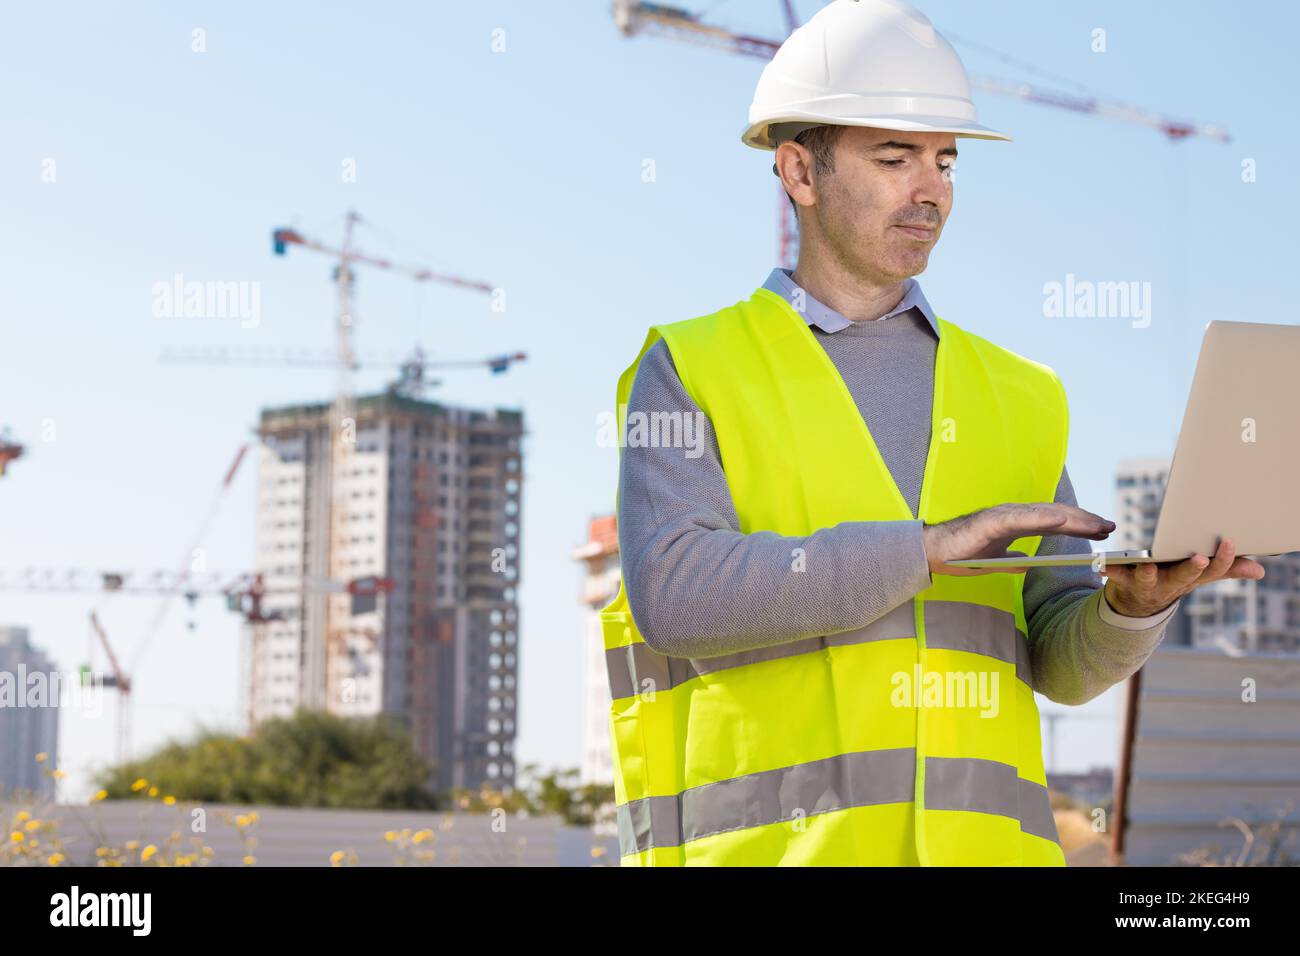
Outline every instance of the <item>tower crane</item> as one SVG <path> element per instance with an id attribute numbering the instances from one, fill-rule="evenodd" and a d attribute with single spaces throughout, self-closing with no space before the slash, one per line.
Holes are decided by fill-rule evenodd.
<path id="1" fill-rule="evenodd" d="M 219 597 L 225 599 L 228 610 L 240 614 L 247 623 L 262 623 L 283 619 L 283 612 L 266 610 L 261 601 L 270 595 L 298 595 L 302 589 L 296 576 L 281 582 L 279 576 L 273 579 L 260 572 L 206 572 L 201 574 L 185 571 L 150 570 L 146 571 L 100 571 L 72 568 L 29 568 L 14 571 L 0 569 L 0 592 L 21 592 L 59 595 L 84 594 L 150 596 L 180 596 L 192 604 L 202 598 Z M 393 580 L 372 575 L 345 581 L 329 579 L 307 579 L 305 589 L 357 597 L 367 597 L 391 591 L 394 586 Z"/>
<path id="2" fill-rule="evenodd" d="M 114 653 L 96 612 L 92 611 L 90 615 L 90 623 L 103 648 L 111 669 L 111 674 L 93 677 L 89 673 L 89 664 L 82 669 L 83 682 L 91 678 L 101 686 L 114 688 L 118 691 L 119 703 L 117 714 L 116 741 L 117 760 L 119 764 L 128 758 L 131 727 L 131 680 L 123 671 Z"/>
<path id="3" fill-rule="evenodd" d="M 245 442 L 239 446 L 232 462 L 225 472 L 220 485 L 198 530 L 191 539 L 183 555 L 177 577 L 179 581 L 188 580 L 191 574 L 194 556 L 202 545 L 218 514 L 224 499 L 230 488 L 249 449 L 249 443 Z M 154 637 L 161 628 L 176 592 L 164 595 L 146 630 L 130 665 L 132 671 L 137 670 L 140 659 Z"/>
<path id="4" fill-rule="evenodd" d="M 110 594 L 122 593 L 146 595 L 161 594 L 171 596 L 182 594 L 192 603 L 205 593 L 219 593 L 226 598 L 229 607 L 242 613 L 246 621 L 255 625 L 278 618 L 278 612 L 266 613 L 261 608 L 262 597 L 267 593 L 260 575 L 244 575 L 221 587 L 192 582 L 189 575 L 154 572 L 140 581 L 122 573 L 101 573 L 96 576 L 75 571 L 41 572 L 28 569 L 21 578 L 9 579 L 0 574 L 0 591 L 24 590 L 51 593 L 73 593 L 95 591 Z M 119 763 L 129 759 L 131 750 L 133 683 L 117 657 L 96 611 L 91 611 L 88 618 L 92 632 L 102 648 L 109 663 L 109 674 L 92 674 L 89 662 L 80 668 L 82 684 L 91 683 L 118 691 L 119 704 L 116 716 L 116 758 Z"/>
<path id="5" fill-rule="evenodd" d="M 268 587 L 264 575 L 259 573 L 183 572 L 157 570 L 143 571 L 95 571 L 83 569 L 29 568 L 16 571 L 0 570 L 0 592 L 21 592 L 55 594 L 87 594 L 153 596 L 164 595 L 184 597 L 191 604 L 204 597 L 224 597 L 230 610 L 241 612 L 250 621 L 276 620 L 261 609 L 261 598 L 278 593 L 298 593 L 294 587 Z"/>
<path id="6" fill-rule="evenodd" d="M 623 36 L 651 35 L 712 48 L 737 55 L 771 60 L 783 41 L 738 33 L 705 21 L 700 14 L 684 8 L 639 0 L 614 0 L 612 11 L 615 24 Z M 1223 143 L 1231 143 L 1231 136 L 1219 125 L 1179 120 L 1143 108 L 1090 95 L 1078 95 L 1039 87 L 1029 83 L 972 74 L 971 86 L 982 91 L 1040 105 L 1064 109 L 1105 119 L 1141 125 L 1154 129 L 1171 141 L 1200 137 Z M 783 189 L 780 196 L 781 219 L 778 258 L 784 267 L 793 268 L 797 250 L 796 224 Z M 791 0 L 781 0 L 788 35 L 799 25 Z M 960 43 L 975 46 L 949 33 L 949 37 Z"/>
<path id="7" fill-rule="evenodd" d="M 0 429 L 0 477 L 4 477 L 8 463 L 22 457 L 25 450 L 23 446 L 11 438 L 9 429 Z"/>
<path id="8" fill-rule="evenodd" d="M 307 237 L 290 227 L 276 228 L 271 235 L 274 255 L 286 255 L 290 246 L 297 246 L 335 259 L 333 278 L 336 285 L 335 341 L 336 395 L 331 409 L 330 434 L 331 459 L 329 500 L 330 504 L 328 575 L 343 580 L 348 573 L 346 528 L 348 491 L 356 434 L 356 410 L 352 382 L 356 359 L 353 345 L 355 264 L 396 272 L 418 282 L 436 282 L 491 295 L 495 290 L 490 284 L 417 266 L 402 265 L 361 251 L 354 244 L 355 227 L 363 221 L 354 210 L 346 214 L 342 244 L 336 247 Z M 308 705 L 322 705 L 329 695 L 333 672 L 332 657 L 347 648 L 347 619 L 351 613 L 348 601 L 338 596 L 326 596 L 326 636 L 323 655 L 312 655 L 314 673 L 304 674 Z"/>
<path id="9" fill-rule="evenodd" d="M 353 371 L 375 367 L 396 368 L 399 376 L 388 386 L 389 393 L 416 398 L 421 397 L 426 389 L 439 385 L 442 381 L 428 376 L 429 371 L 456 368 L 486 368 L 493 374 L 503 374 L 513 363 L 525 360 L 528 356 L 521 352 L 478 359 L 444 360 L 431 361 L 422 348 L 417 346 L 408 357 L 399 360 L 355 358 L 352 367 Z M 218 348 L 189 348 L 164 350 L 160 361 L 172 364 L 194 364 L 254 367 L 323 368 L 332 366 L 338 361 L 332 353 L 302 350 L 277 350 L 246 348 Z"/>
<path id="10" fill-rule="evenodd" d="M 290 581 L 269 580 L 261 573 L 236 573 L 151 570 L 134 572 L 74 569 L 28 568 L 17 571 L 0 570 L 0 592 L 21 592 L 57 595 L 81 594 L 182 597 L 192 606 L 201 598 L 222 597 L 228 610 L 237 613 L 250 626 L 254 642 L 259 640 L 264 625 L 287 618 L 286 612 L 266 609 L 264 599 L 278 594 L 300 596 L 302 588 L 338 595 L 346 602 L 373 602 L 374 595 L 391 592 L 395 586 L 393 579 L 370 576 L 345 581 L 307 580 L 300 588 L 297 577 Z M 118 761 L 129 758 L 131 727 L 130 711 L 133 683 L 112 649 L 97 612 L 90 613 L 91 628 L 108 657 L 111 673 L 91 678 L 89 663 L 82 668 L 83 682 L 94 678 L 101 686 L 117 688 L 120 698 L 117 747 Z"/>

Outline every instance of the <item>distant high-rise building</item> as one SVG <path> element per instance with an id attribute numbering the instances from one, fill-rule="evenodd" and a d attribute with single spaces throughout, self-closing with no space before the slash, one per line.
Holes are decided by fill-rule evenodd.
<path id="1" fill-rule="evenodd" d="M 581 768 L 581 783 L 586 784 L 612 784 L 614 779 L 609 732 L 609 716 L 612 702 L 599 611 L 613 600 L 619 589 L 620 571 L 616 516 L 608 515 L 591 519 L 588 530 L 588 541 L 574 552 L 574 558 L 586 563 L 586 575 L 582 586 L 581 601 L 586 606 L 585 647 L 583 758 Z"/>
<path id="2" fill-rule="evenodd" d="M 26 627 L 0 626 L 0 674 L 6 675 L 14 698 L 0 700 L 0 793 L 17 790 L 34 792 L 42 799 L 51 800 L 55 795 L 54 780 L 44 771 L 57 766 L 59 709 L 57 696 L 59 684 L 53 663 L 30 644 Z M 29 700 L 29 676 L 44 673 L 48 693 L 45 700 Z M 38 763 L 35 757 L 43 752 L 47 755 L 45 762 Z"/>
<path id="3" fill-rule="evenodd" d="M 1300 553 L 1257 558 L 1267 571 L 1264 580 L 1228 579 L 1200 587 L 1183 598 L 1166 631 L 1165 644 L 1232 651 L 1300 653 Z M 1117 549 L 1150 549 L 1168 477 L 1169 459 L 1137 459 L 1121 462 L 1116 479 Z"/>
<path id="4" fill-rule="evenodd" d="M 1115 501 L 1117 527 L 1113 535 L 1114 545 L 1106 545 L 1109 550 L 1147 549 L 1151 546 L 1167 479 L 1170 464 L 1169 459 L 1147 458 L 1143 459 L 1131 459 L 1120 462 L 1116 478 Z"/>
<path id="5" fill-rule="evenodd" d="M 265 610 L 284 617 L 246 630 L 245 679 L 249 728 L 302 707 L 355 716 L 391 715 L 405 723 L 421 753 L 436 766 L 434 788 L 514 787 L 519 641 L 517 591 L 519 580 L 523 420 L 517 409 L 469 410 L 387 394 L 357 399 L 354 440 L 340 498 L 334 499 L 328 404 L 265 409 L 261 415 L 256 567 L 266 578 Z"/>

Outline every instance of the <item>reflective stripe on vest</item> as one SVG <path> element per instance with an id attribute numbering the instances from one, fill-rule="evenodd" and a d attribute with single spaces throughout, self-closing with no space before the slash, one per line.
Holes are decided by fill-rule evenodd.
<path id="1" fill-rule="evenodd" d="M 709 864 L 1064 865 L 1047 794 L 1021 590 L 1024 575 L 936 576 L 921 594 L 863 627 L 711 659 L 672 658 L 653 651 L 638 633 L 624 588 L 600 614 L 611 690 L 610 730 L 623 864 Z M 930 446 L 917 514 L 904 501 L 839 373 L 805 322 L 780 296 L 760 288 L 750 299 L 705 317 L 654 327 L 618 386 L 618 410 L 622 420 L 639 359 L 662 336 L 685 389 L 712 423 L 741 531 L 800 537 L 845 521 L 943 521 L 1003 502 L 1051 502 L 1063 467 L 1068 421 L 1063 388 L 1051 371 L 940 319 Z M 1040 538 L 1012 541 L 1010 548 L 1033 555 Z"/>
<path id="2" fill-rule="evenodd" d="M 758 826 L 790 821 L 804 816 L 851 807 L 911 801 L 916 754 L 912 747 L 847 754 L 697 787 L 674 796 L 642 798 L 616 808 L 621 855 L 627 856 L 657 847 L 673 847 L 732 829 L 737 825 Z M 1016 820 L 1023 831 L 1054 842 L 1057 838 L 1047 787 L 1017 777 L 1016 767 L 981 759 L 928 757 L 925 797 L 929 809 L 956 810 L 1001 815 Z"/>
<path id="3" fill-rule="evenodd" d="M 606 650 L 606 665 L 612 698 L 617 699 L 648 692 L 671 689 L 701 675 L 822 650 L 826 648 L 915 635 L 913 606 L 909 601 L 862 628 L 819 637 L 813 637 L 744 652 L 704 659 L 673 658 L 656 653 L 642 641 Z M 927 604 L 927 616 L 936 630 L 928 646 L 977 653 L 1015 665 L 1016 678 L 1032 687 L 1027 638 L 1015 627 L 1013 615 L 976 603 L 935 601 Z"/>

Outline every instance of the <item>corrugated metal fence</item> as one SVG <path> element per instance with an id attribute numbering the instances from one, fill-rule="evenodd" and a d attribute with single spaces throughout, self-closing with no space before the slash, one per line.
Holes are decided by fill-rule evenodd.
<path id="1" fill-rule="evenodd" d="M 1210 859 L 1236 861 L 1247 850 L 1253 864 L 1300 863 L 1300 657 L 1266 654 L 1236 656 L 1177 647 L 1161 647 L 1142 669 L 1125 813 L 1124 860 L 1128 865 L 1170 865 L 1193 862 L 1182 855 L 1208 850 Z M 1265 840 L 1268 824 L 1283 821 L 1276 840 Z M 1249 837 L 1242 824 L 1256 836 L 1251 846 Z"/>

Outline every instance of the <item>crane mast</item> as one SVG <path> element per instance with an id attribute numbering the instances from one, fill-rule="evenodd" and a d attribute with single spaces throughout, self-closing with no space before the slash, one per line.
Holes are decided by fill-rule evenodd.
<path id="1" fill-rule="evenodd" d="M 336 288 L 335 333 L 336 390 L 329 417 L 329 524 L 327 536 L 326 576 L 337 581 L 347 581 L 350 572 L 348 523 L 352 473 L 354 469 L 357 434 L 357 409 L 352 377 L 358 364 L 354 346 L 355 318 L 355 264 L 401 273 L 416 281 L 432 281 L 490 294 L 495 289 L 489 284 L 420 267 L 400 265 L 362 251 L 355 246 L 355 229 L 363 221 L 355 211 L 346 213 L 342 246 L 336 247 L 304 236 L 293 228 L 278 228 L 273 231 L 273 252 L 282 256 L 292 244 L 336 259 L 333 276 Z M 347 593 L 328 593 L 317 597 L 324 602 L 324 638 L 322 647 L 307 635 L 303 679 L 303 703 L 310 708 L 326 709 L 341 699 L 340 687 L 349 672 L 346 664 L 351 628 L 351 601 Z"/>

